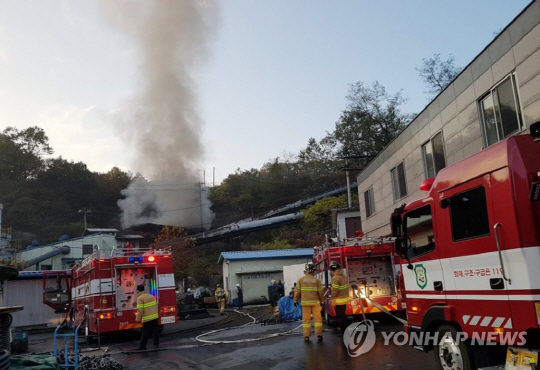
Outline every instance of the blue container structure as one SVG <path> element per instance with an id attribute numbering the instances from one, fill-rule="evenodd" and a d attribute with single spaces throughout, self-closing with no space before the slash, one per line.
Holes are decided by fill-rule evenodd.
<path id="1" fill-rule="evenodd" d="M 79 361 L 78 344 L 78 336 L 80 325 L 74 329 L 68 325 L 64 322 L 56 328 L 54 335 L 54 357 L 57 358 L 58 356 L 58 339 L 63 337 L 64 341 L 64 363 L 58 365 L 62 368 L 73 368 L 74 370 L 78 370 Z M 70 363 L 68 354 L 70 349 L 69 346 L 70 338 L 73 338 L 74 363 Z M 74 332 L 61 333 L 58 331 L 62 328 L 68 330 L 72 330 Z"/>

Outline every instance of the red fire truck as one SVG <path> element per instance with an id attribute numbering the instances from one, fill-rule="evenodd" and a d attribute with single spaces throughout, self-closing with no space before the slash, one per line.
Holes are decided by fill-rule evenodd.
<path id="1" fill-rule="evenodd" d="M 75 327 L 81 324 L 88 339 L 97 334 L 143 327 L 141 323 L 135 322 L 137 307 L 136 285 L 143 285 L 147 293 L 151 294 L 156 298 L 159 308 L 159 325 L 170 324 L 177 322 L 177 308 L 171 251 L 167 249 L 160 250 L 115 248 L 112 252 L 106 253 L 99 251 L 89 256 L 73 267 L 71 271 L 62 273 L 57 271 L 44 275 L 43 302 L 59 312 L 64 312 L 69 316 Z"/>
<path id="2" fill-rule="evenodd" d="M 387 238 L 374 239 L 365 237 L 356 237 L 325 244 L 324 246 L 315 248 L 314 261 L 317 267 L 317 275 L 323 284 L 328 293 L 325 299 L 325 319 L 329 323 L 335 320 L 336 316 L 335 309 L 330 305 L 331 277 L 328 267 L 333 260 L 340 263 L 349 281 L 349 293 L 351 300 L 347 305 L 346 316 L 356 316 L 360 320 L 366 314 L 402 310 L 402 305 L 396 291 L 396 277 L 400 264 L 394 262 L 394 257 L 399 259 L 399 256 L 393 256 L 393 239 Z"/>
<path id="3" fill-rule="evenodd" d="M 537 362 L 540 345 L 540 167 L 540 122 L 531 125 L 531 132 L 536 138 L 526 135 L 513 136 L 440 171 L 436 178 L 424 181 L 421 189 L 428 191 L 424 197 L 398 208 L 392 215 L 392 230 L 396 238 L 395 249 L 404 260 L 401 270 L 401 290 L 406 304 L 407 322 L 404 329 L 410 334 L 438 336 L 437 342 L 421 344 L 423 350 L 434 350 L 436 360 L 441 369 L 474 369 L 478 367 L 507 364 L 507 369 L 535 369 L 533 362 Z"/>

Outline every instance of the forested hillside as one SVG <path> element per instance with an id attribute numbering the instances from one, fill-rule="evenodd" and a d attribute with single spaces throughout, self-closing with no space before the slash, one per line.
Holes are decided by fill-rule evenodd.
<path id="1" fill-rule="evenodd" d="M 346 182 L 345 168 L 349 170 L 351 181 L 355 180 L 356 174 L 406 126 L 411 115 L 402 114 L 399 108 L 403 101 L 400 92 L 390 96 L 378 82 L 368 87 L 360 82 L 350 86 L 347 98 L 349 103 L 335 124 L 334 130 L 321 139 L 308 138 L 306 148 L 285 158 L 276 158 L 257 169 L 239 170 L 229 176 L 219 185 L 212 188 L 209 196 L 215 216 L 213 227 L 256 216 L 272 209 L 344 186 Z M 120 228 L 118 200 L 122 199 L 121 191 L 127 188 L 134 175 L 113 167 L 108 173 L 91 172 L 84 163 L 65 160 L 60 156 L 55 158 L 46 133 L 40 127 L 30 127 L 24 130 L 8 127 L 0 133 L 0 202 L 4 205 L 3 224 L 13 227 L 15 238 L 20 239 L 23 247 L 36 239 L 43 243 L 55 241 L 65 234 L 73 238 L 83 233 L 85 214 L 88 227 Z M 313 245 L 313 238 L 322 234 L 321 228 L 329 227 L 329 208 L 348 205 L 345 197 L 338 197 L 334 200 L 322 202 L 305 215 L 303 225 L 246 237 L 242 242 L 255 248 L 266 247 L 282 248 Z M 170 225 L 180 227 L 186 225 Z"/>

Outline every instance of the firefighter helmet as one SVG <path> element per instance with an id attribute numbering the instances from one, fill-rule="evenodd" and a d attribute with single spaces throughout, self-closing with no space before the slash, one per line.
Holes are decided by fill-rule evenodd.
<path id="1" fill-rule="evenodd" d="M 315 272 L 316 270 L 316 268 L 314 264 L 310 262 L 305 265 L 305 270 L 309 272 Z"/>
<path id="2" fill-rule="evenodd" d="M 341 269 L 341 268 L 340 264 L 336 261 L 332 261 L 329 266 L 330 270 L 335 271 Z"/>

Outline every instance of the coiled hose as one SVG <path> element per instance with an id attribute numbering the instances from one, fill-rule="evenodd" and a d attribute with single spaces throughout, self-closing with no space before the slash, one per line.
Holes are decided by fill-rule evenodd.
<path id="1" fill-rule="evenodd" d="M 0 314 L 0 370 L 5 370 L 10 369 L 10 327 L 12 322 L 12 318 L 11 314 L 3 313 L 5 314 Z"/>

